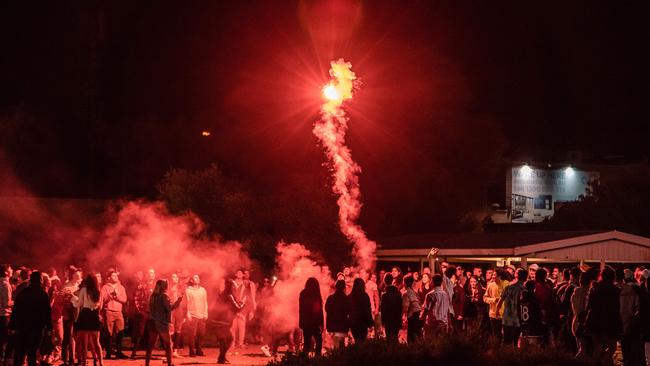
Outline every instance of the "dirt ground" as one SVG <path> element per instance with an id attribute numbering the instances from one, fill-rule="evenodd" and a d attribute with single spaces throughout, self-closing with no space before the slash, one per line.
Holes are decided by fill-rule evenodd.
<path id="1" fill-rule="evenodd" d="M 231 365 L 265 365 L 272 359 L 264 356 L 259 346 L 255 346 L 251 345 L 239 350 L 229 350 L 227 357 Z M 187 357 L 187 351 L 180 353 L 186 357 L 173 358 L 173 366 L 196 365 L 217 365 L 216 361 L 219 351 L 215 348 L 203 348 L 205 356 L 199 357 Z M 104 361 L 105 366 L 144 366 L 145 362 L 144 357 L 144 351 L 139 351 L 137 359 L 126 359 L 120 360 L 110 359 Z M 159 350 L 154 350 L 153 356 L 156 358 L 151 360 L 151 366 L 166 366 L 166 362 L 163 351 Z M 87 365 L 92 365 L 91 360 Z"/>

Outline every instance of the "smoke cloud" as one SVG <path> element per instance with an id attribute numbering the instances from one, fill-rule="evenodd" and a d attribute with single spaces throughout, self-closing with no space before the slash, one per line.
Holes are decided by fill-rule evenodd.
<path id="1" fill-rule="evenodd" d="M 128 275 L 140 270 L 152 268 L 164 275 L 186 269 L 192 274 L 198 274 L 210 285 L 241 267 L 249 267 L 251 262 L 244 252 L 241 243 L 221 240 L 218 236 L 207 236 L 204 223 L 195 215 L 191 213 L 178 216 L 170 214 L 163 202 L 133 201 L 116 201 L 42 198 L 34 197 L 15 175 L 10 164 L 0 152 L 0 177 L 3 183 L 0 187 L 0 254 L 4 260 L 13 264 L 45 269 L 51 266 L 59 269 L 69 264 L 80 266 L 85 270 L 104 271 L 111 266 Z"/>
<path id="2" fill-rule="evenodd" d="M 303 289 L 306 281 L 310 276 L 319 279 L 321 289 L 328 289 L 331 285 L 331 281 L 321 279 L 321 268 L 311 257 L 311 252 L 301 244 L 297 243 L 291 243 L 279 242 L 276 247 L 277 252 L 276 263 L 279 280 L 275 286 L 270 301 L 271 305 L 268 310 L 268 317 L 262 320 L 266 325 L 266 327 L 272 326 L 274 330 L 280 333 L 292 331 L 298 326 L 298 299 L 300 291 Z"/>
<path id="3" fill-rule="evenodd" d="M 148 268 L 153 268 L 162 273 L 169 274 L 185 269 L 191 274 L 200 274 L 207 281 L 219 279 L 241 267 L 249 267 L 250 261 L 242 250 L 242 245 L 238 242 L 223 242 L 217 237 L 208 237 L 205 233 L 205 225 L 198 217 L 190 213 L 180 216 L 174 216 L 169 213 L 164 203 L 158 202 L 131 201 L 124 204 L 116 213 L 112 223 L 105 228 L 101 235 L 97 246 L 88 253 L 87 260 L 92 266 L 110 265 L 129 273 Z"/>

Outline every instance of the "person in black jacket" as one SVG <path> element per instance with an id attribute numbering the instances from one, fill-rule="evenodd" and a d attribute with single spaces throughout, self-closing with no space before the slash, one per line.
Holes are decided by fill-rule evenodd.
<path id="1" fill-rule="evenodd" d="M 398 333 L 402 326 L 402 298 L 400 293 L 396 286 L 392 285 L 393 281 L 393 276 L 389 273 L 387 273 L 384 278 L 384 282 L 386 285 L 386 292 L 382 295 L 381 300 L 380 309 L 382 322 L 385 328 L 386 336 L 387 340 L 392 341 L 398 341 Z"/>
<path id="2" fill-rule="evenodd" d="M 346 284 L 344 280 L 338 280 L 335 285 L 335 292 L 329 296 L 326 302 L 325 309 L 327 313 L 327 318 L 326 327 L 328 332 L 332 334 L 334 346 L 335 349 L 344 347 L 345 339 L 350 329 L 349 321 L 350 307 L 349 299 L 345 293 Z"/>
<path id="3" fill-rule="evenodd" d="M 216 326 L 217 345 L 220 351 L 217 361 L 218 364 L 222 364 L 229 363 L 226 356 L 228 350 L 232 344 L 233 340 L 232 334 L 230 330 L 236 313 L 246 305 L 235 300 L 233 293 L 233 288 L 234 284 L 232 280 L 226 280 L 225 283 L 224 289 L 219 298 L 219 301 L 216 307 L 215 319 L 214 322 Z"/>
<path id="4" fill-rule="evenodd" d="M 299 326 L 303 332 L 304 344 L 303 351 L 306 355 L 311 351 L 312 345 L 312 337 L 315 341 L 315 355 L 320 356 L 322 352 L 322 330 L 324 322 L 323 305 L 318 279 L 311 277 L 306 281 L 305 288 L 300 292 L 299 299 Z"/>
<path id="5" fill-rule="evenodd" d="M 31 273 L 29 280 L 29 285 L 22 290 L 16 297 L 14 304 L 13 313 L 10 320 L 9 328 L 15 335 L 14 366 L 22 366 L 27 355 L 28 366 L 36 366 L 36 354 L 42 340 L 45 330 L 50 334 L 52 330 L 51 314 L 51 310 L 49 298 L 47 294 L 43 289 L 41 283 L 41 273 L 37 271 Z"/>
<path id="6" fill-rule="evenodd" d="M 368 329 L 374 325 L 369 297 L 365 291 L 365 282 L 360 278 L 356 278 L 353 283 L 352 291 L 349 296 L 350 302 L 350 325 L 352 334 L 356 343 L 360 343 L 366 340 L 368 333 Z"/>
<path id="7" fill-rule="evenodd" d="M 587 296 L 586 316 L 585 325 L 585 332 L 591 340 L 593 349 L 592 357 L 607 364 L 613 364 L 613 356 L 616 349 L 617 339 L 622 332 L 622 323 L 620 315 L 620 289 L 614 284 L 615 274 L 614 270 L 609 267 L 605 267 L 601 272 L 601 277 L 599 281 L 593 285 Z"/>

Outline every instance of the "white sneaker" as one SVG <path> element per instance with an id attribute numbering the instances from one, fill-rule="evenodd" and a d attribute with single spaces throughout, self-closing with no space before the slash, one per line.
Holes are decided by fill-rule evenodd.
<path id="1" fill-rule="evenodd" d="M 261 349 L 263 353 L 266 357 L 272 357 L 270 350 L 270 347 L 267 345 L 265 345 L 261 347 Z"/>
<path id="2" fill-rule="evenodd" d="M 182 358 L 185 356 L 180 355 L 177 350 L 174 350 L 172 356 L 175 358 Z"/>

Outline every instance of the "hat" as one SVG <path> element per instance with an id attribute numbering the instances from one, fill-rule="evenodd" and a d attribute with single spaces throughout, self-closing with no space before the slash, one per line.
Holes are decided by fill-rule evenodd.
<path id="1" fill-rule="evenodd" d="M 511 269 L 514 271 L 516 271 L 516 267 L 514 265 L 510 264 L 505 267 Z"/>
<path id="2" fill-rule="evenodd" d="M 531 264 L 528 268 L 528 269 L 532 269 L 536 271 L 540 268 L 539 267 L 536 263 Z"/>
<path id="3" fill-rule="evenodd" d="M 648 279 L 650 276 L 650 270 L 648 269 L 644 269 L 641 274 L 643 278 Z"/>

